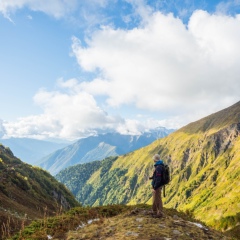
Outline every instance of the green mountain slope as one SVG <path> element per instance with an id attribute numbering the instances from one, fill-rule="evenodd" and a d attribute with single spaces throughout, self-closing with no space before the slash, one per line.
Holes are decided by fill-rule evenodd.
<path id="1" fill-rule="evenodd" d="M 64 185 L 58 182 L 48 173 L 40 168 L 34 167 L 23 162 L 14 156 L 10 149 L 0 145 L 0 220 L 1 224 L 0 235 L 0 240 L 3 234 L 17 230 L 26 222 L 27 223 L 34 219 L 45 216 L 52 215 L 75 206 L 79 206 L 79 203 L 77 202 L 72 194 Z"/>
<path id="2" fill-rule="evenodd" d="M 164 199 L 164 205 L 188 212 L 208 224 L 220 229 L 226 229 L 229 227 L 233 227 L 240 222 L 240 187 L 239 189 L 240 179 L 240 101 L 232 106 L 186 126 L 164 138 L 158 140 L 146 147 L 117 158 L 110 163 L 108 171 L 103 171 L 104 161 L 82 181 L 79 173 L 72 171 L 75 167 L 59 173 L 56 177 L 68 186 L 70 190 L 77 190 L 71 179 L 74 179 L 77 185 L 81 182 L 80 187 L 77 191 L 73 191 L 78 200 L 84 204 L 89 204 L 94 206 L 115 203 L 124 203 L 128 204 L 145 203 L 151 203 L 151 191 L 150 182 L 147 178 L 152 174 L 153 168 L 153 164 L 152 157 L 155 153 L 159 153 L 164 161 L 170 164 L 172 171 L 172 181 L 166 188 L 167 193 Z M 93 168 L 93 165 L 79 165 L 87 169 Z"/>
<path id="3" fill-rule="evenodd" d="M 227 127 L 233 124 L 239 123 L 240 119 L 240 102 L 237 102 L 237 103 L 231 106 L 216 113 L 210 115 L 195 122 L 191 123 L 184 127 L 179 130 L 180 131 L 190 133 L 205 132 L 210 130 L 214 132 Z"/>

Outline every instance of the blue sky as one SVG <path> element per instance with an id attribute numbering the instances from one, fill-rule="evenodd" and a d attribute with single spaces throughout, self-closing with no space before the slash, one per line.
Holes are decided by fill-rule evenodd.
<path id="1" fill-rule="evenodd" d="M 0 0 L 0 83 L 1 87 L 0 102 L 0 137 L 32 137 L 42 139 L 59 138 L 72 140 L 99 132 L 115 130 L 122 133 L 136 133 L 159 126 L 170 128 L 177 128 L 231 105 L 239 101 L 240 83 L 239 79 L 240 73 L 239 63 L 240 57 L 240 0 L 230 1 L 158 0 L 152 1 L 140 0 L 5 0 Z"/>

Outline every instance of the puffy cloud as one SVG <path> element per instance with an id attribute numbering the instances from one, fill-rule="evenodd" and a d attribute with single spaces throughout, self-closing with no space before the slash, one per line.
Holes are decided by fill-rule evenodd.
<path id="1" fill-rule="evenodd" d="M 122 134 L 130 135 L 141 134 L 145 129 L 146 131 L 146 126 L 145 126 L 139 121 L 135 119 L 126 119 L 123 123 L 118 125 L 116 129 L 116 131 Z"/>
<path id="2" fill-rule="evenodd" d="M 152 111 L 173 112 L 172 117 L 182 114 L 189 115 L 191 120 L 196 120 L 197 118 L 221 109 L 239 100 L 240 84 L 239 80 L 240 70 L 238 63 L 240 59 L 240 14 L 234 17 L 214 14 L 210 14 L 204 11 L 195 11 L 186 26 L 182 21 L 171 14 L 166 15 L 156 12 L 143 20 L 145 24 L 131 30 L 115 29 L 111 27 L 104 27 L 100 30 L 96 31 L 86 40 L 87 46 L 83 46 L 77 38 L 73 38 L 72 48 L 78 62 L 83 70 L 93 72 L 100 72 L 101 79 L 83 83 L 84 89 L 94 94 L 101 94 L 107 96 L 107 103 L 111 106 L 118 106 L 130 104 L 134 105 L 138 108 Z M 95 84 L 97 91 L 93 90 Z"/>
<path id="3" fill-rule="evenodd" d="M 36 94 L 35 99 L 38 104 L 43 107 L 45 114 L 53 118 L 60 119 L 61 123 L 65 126 L 70 125 L 75 129 L 95 128 L 100 127 L 104 124 L 108 123 L 111 124 L 114 120 L 106 114 L 103 110 L 98 107 L 96 102 L 93 97 L 89 94 L 85 92 L 64 93 L 58 92 L 47 92 L 42 90 Z"/>
<path id="4" fill-rule="evenodd" d="M 92 134 L 99 130 L 114 129 L 122 133 L 138 133 L 144 129 L 156 127 L 160 125 L 171 128 L 176 128 L 205 116 L 239 101 L 240 84 L 239 80 L 240 70 L 238 63 L 240 59 L 240 14 L 233 17 L 224 15 L 210 14 L 204 11 L 195 11 L 190 18 L 187 25 L 171 14 L 166 15 L 159 12 L 154 12 L 149 8 L 144 8 L 144 1 L 127 0 L 136 8 L 136 12 L 141 16 L 143 20 L 139 26 L 129 30 L 105 26 L 90 34 L 83 45 L 76 37 L 73 37 L 72 50 L 82 70 L 93 72 L 96 77 L 92 80 L 80 82 L 76 79 L 69 79 L 68 81 L 58 80 L 58 90 L 54 91 L 41 90 L 35 95 L 34 100 L 44 110 L 41 115 L 22 118 L 15 122 L 2 123 L 4 130 L 8 136 L 58 137 L 72 139 Z M 135 121 L 128 116 L 125 120 L 121 117 L 108 114 L 103 108 L 107 105 L 109 111 L 127 107 L 134 108 L 150 114 L 154 113 L 156 119 L 146 117 Z M 46 12 L 41 5 L 32 5 L 35 1 L 0 1 L 0 10 L 5 13 L 25 5 L 32 9 Z M 108 2 L 103 0 L 97 1 L 101 6 L 105 6 Z M 69 1 L 69 9 L 74 5 L 75 1 Z M 52 1 L 61 5 L 67 1 Z M 101 104 L 97 102 L 98 97 L 102 100 Z"/>
<path id="5" fill-rule="evenodd" d="M 39 115 L 34 115 L 17 119 L 17 121 L 13 122 L 0 121 L 0 137 L 8 138 L 9 137 L 27 137 L 40 139 L 55 138 L 59 138 L 73 140 L 92 135 L 112 131 L 116 131 L 123 134 L 140 134 L 145 128 L 150 129 L 159 126 L 156 120 L 154 123 L 149 121 L 145 122 L 134 119 L 123 119 L 120 115 L 114 116 L 109 114 L 99 107 L 95 99 L 89 92 L 93 92 L 97 94 L 98 90 L 91 88 L 91 84 L 86 86 L 86 82 L 80 82 L 75 79 L 70 79 L 66 81 L 60 78 L 57 82 L 57 91 L 48 91 L 41 89 L 34 97 L 34 102 L 43 109 L 43 113 Z M 93 83 L 104 81 L 100 79 L 95 79 Z M 100 88 L 98 92 L 102 92 Z"/>
<path id="6" fill-rule="evenodd" d="M 126 124 L 124 119 L 119 116 L 110 116 L 102 109 L 98 105 L 93 96 L 88 93 L 81 90 L 82 88 L 80 83 L 75 79 L 71 79 L 67 81 L 59 80 L 58 83 L 58 90 L 52 92 L 42 89 L 34 96 L 34 100 L 43 110 L 43 114 L 21 118 L 20 118 L 15 122 L 0 122 L 0 133 L 2 128 L 4 131 L 5 137 L 31 137 L 43 139 L 46 138 L 53 138 L 76 139 L 94 134 L 95 134 L 99 131 L 112 131 L 121 126 L 121 130 L 128 128 L 128 124 Z M 137 133 L 139 129 L 135 129 L 135 133 Z M 130 131 L 124 130 L 126 132 Z"/>

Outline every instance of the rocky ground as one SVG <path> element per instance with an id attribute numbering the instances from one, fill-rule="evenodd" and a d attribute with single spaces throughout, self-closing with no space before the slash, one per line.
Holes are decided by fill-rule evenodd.
<path id="1" fill-rule="evenodd" d="M 67 235 L 68 240 L 78 239 L 91 240 L 97 239 L 100 240 L 122 240 L 126 239 L 149 240 L 193 240 L 210 239 L 223 240 L 234 239 L 225 236 L 221 233 L 203 225 L 203 224 L 186 220 L 176 214 L 172 215 L 165 214 L 163 218 L 153 218 L 148 210 L 136 209 L 126 213 L 124 213 L 114 217 L 108 218 L 93 219 L 84 224 L 80 224 L 78 228 L 74 231 L 69 231 Z M 51 239 L 50 235 L 48 239 Z M 56 239 L 58 238 L 51 238 Z"/>

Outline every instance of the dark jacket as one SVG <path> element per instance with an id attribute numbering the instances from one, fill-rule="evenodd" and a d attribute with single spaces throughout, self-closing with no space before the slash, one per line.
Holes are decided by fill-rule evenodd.
<path id="1" fill-rule="evenodd" d="M 155 171 L 154 171 L 152 179 L 153 179 L 152 182 L 152 186 L 154 190 L 157 190 L 162 184 L 161 185 L 162 180 L 163 168 L 164 164 L 163 166 L 163 162 L 164 161 L 160 160 L 156 162 L 154 166 L 155 167 Z"/>

